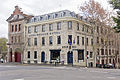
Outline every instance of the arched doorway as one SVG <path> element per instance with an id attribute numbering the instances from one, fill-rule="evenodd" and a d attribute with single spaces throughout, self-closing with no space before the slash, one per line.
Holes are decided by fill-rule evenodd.
<path id="1" fill-rule="evenodd" d="M 20 48 L 16 48 L 15 51 L 15 55 L 14 53 L 15 58 L 15 62 L 21 62 L 21 56 L 22 50 Z"/>
<path id="2" fill-rule="evenodd" d="M 71 51 L 70 53 L 70 50 L 67 54 L 67 60 L 68 64 L 74 63 L 73 62 L 73 52 Z"/>
<path id="3" fill-rule="evenodd" d="M 41 62 L 45 62 L 45 52 L 42 52 L 41 55 Z"/>

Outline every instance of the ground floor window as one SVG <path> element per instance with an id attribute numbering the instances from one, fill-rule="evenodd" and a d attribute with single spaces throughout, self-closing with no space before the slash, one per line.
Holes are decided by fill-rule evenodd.
<path id="1" fill-rule="evenodd" d="M 30 51 L 28 51 L 28 56 L 26 57 L 30 58 Z"/>
<path id="2" fill-rule="evenodd" d="M 51 55 L 51 60 L 55 60 L 60 59 L 60 50 L 52 50 L 50 51 Z"/>
<path id="3" fill-rule="evenodd" d="M 78 50 L 78 60 L 84 60 L 84 50 Z"/>

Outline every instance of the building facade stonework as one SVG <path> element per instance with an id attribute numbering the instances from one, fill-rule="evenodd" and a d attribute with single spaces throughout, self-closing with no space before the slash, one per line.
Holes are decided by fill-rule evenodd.
<path id="1" fill-rule="evenodd" d="M 93 23 L 90 23 L 90 21 L 68 10 L 61 10 L 63 11 L 55 12 L 51 13 L 37 16 L 27 16 L 26 20 L 24 17 L 23 21 L 19 20 L 20 21 L 15 20 L 15 22 L 8 21 L 9 23 L 9 25 L 16 24 L 20 24 L 24 26 L 22 30 L 23 30 L 23 33 L 21 34 L 9 32 L 9 42 L 13 43 L 11 42 L 11 37 L 17 35 L 17 36 L 21 35 L 22 36 L 21 38 L 23 42 L 23 44 L 22 48 L 20 48 L 23 54 L 22 57 L 22 61 L 23 63 L 42 64 L 55 64 L 57 61 L 59 64 L 70 65 L 76 65 L 90 67 L 96 67 L 96 64 L 100 64 L 105 65 L 103 64 L 111 63 L 115 65 L 118 63 L 119 58 L 117 53 L 119 53 L 117 45 L 117 40 L 118 35 L 116 36 L 114 35 L 116 35 L 113 29 L 109 27 L 105 27 L 99 26 L 100 27 L 95 27 Z M 16 44 L 18 45 L 10 45 L 9 51 L 12 47 L 13 54 L 14 53 L 17 46 L 20 46 L 20 44 Z M 9 29 L 10 30 L 11 30 L 10 26 Z M 12 41 L 15 41 L 15 37 L 14 40 Z M 19 51 L 18 49 L 17 53 Z M 17 58 L 16 56 L 15 60 Z"/>

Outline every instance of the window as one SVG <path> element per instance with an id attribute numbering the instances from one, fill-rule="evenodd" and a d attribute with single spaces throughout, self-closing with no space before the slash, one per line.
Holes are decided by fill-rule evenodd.
<path id="1" fill-rule="evenodd" d="M 68 35 L 68 44 L 71 45 L 72 43 L 72 35 Z"/>
<path id="2" fill-rule="evenodd" d="M 82 27 L 82 31 L 84 31 L 84 24 Z"/>
<path id="3" fill-rule="evenodd" d="M 109 55 L 111 55 L 111 49 L 109 49 Z"/>
<path id="4" fill-rule="evenodd" d="M 97 33 L 99 33 L 99 26 L 97 26 Z"/>
<path id="5" fill-rule="evenodd" d="M 97 49 L 97 53 L 99 56 L 99 49 Z"/>
<path id="6" fill-rule="evenodd" d="M 88 25 L 86 28 L 86 32 L 88 33 Z"/>
<path id="7" fill-rule="evenodd" d="M 28 46 L 32 45 L 31 44 L 31 38 L 28 38 Z"/>
<path id="8" fill-rule="evenodd" d="M 37 51 L 34 51 L 34 59 L 37 59 Z"/>
<path id="9" fill-rule="evenodd" d="M 51 35 L 49 38 L 49 44 L 52 45 L 53 44 L 52 37 Z"/>
<path id="10" fill-rule="evenodd" d="M 87 45 L 88 47 L 88 38 L 86 38 Z"/>
<path id="11" fill-rule="evenodd" d="M 93 47 L 93 39 L 91 39 L 91 44 Z"/>
<path id="12" fill-rule="evenodd" d="M 77 23 L 77 30 L 79 30 L 79 23 Z"/>
<path id="13" fill-rule="evenodd" d="M 56 51 L 58 50 L 54 51 L 51 51 L 51 60 L 61 59 L 60 58 L 60 51 Z"/>
<path id="14" fill-rule="evenodd" d="M 68 29 L 72 29 L 72 21 L 69 21 L 68 24 Z"/>
<path id="15" fill-rule="evenodd" d="M 94 57 L 93 56 L 93 52 L 90 52 L 90 58 Z"/>
<path id="16" fill-rule="evenodd" d="M 44 18 L 40 16 L 40 21 Z"/>
<path id="17" fill-rule="evenodd" d="M 104 49 L 101 49 L 101 55 L 104 55 Z"/>
<path id="18" fill-rule="evenodd" d="M 28 29 L 28 33 L 31 33 L 31 27 L 29 25 Z"/>
<path id="19" fill-rule="evenodd" d="M 77 43 L 79 46 L 79 36 L 77 36 Z"/>
<path id="20" fill-rule="evenodd" d="M 53 31 L 53 24 L 49 24 L 49 31 Z"/>
<path id="21" fill-rule="evenodd" d="M 39 31 L 37 29 L 39 28 L 36 26 L 34 28 L 34 32 L 37 33 Z"/>
<path id="22" fill-rule="evenodd" d="M 53 19 L 58 17 L 58 14 L 53 14 Z"/>
<path id="23" fill-rule="evenodd" d="M 111 63 L 111 59 L 109 59 L 109 63 Z"/>
<path id="24" fill-rule="evenodd" d="M 61 30 L 61 22 L 58 22 L 57 25 L 57 30 Z"/>
<path id="25" fill-rule="evenodd" d="M 104 42 L 102 38 L 101 39 L 101 44 L 104 44 Z"/>
<path id="26" fill-rule="evenodd" d="M 15 25 L 15 33 L 17 30 L 17 25 Z"/>
<path id="27" fill-rule="evenodd" d="M 19 24 L 19 31 L 21 31 L 21 24 Z"/>
<path id="28" fill-rule="evenodd" d="M 84 50 L 78 50 L 78 60 L 84 60 Z"/>
<path id="29" fill-rule="evenodd" d="M 28 58 L 30 58 L 30 51 L 28 51 L 27 59 Z"/>
<path id="30" fill-rule="evenodd" d="M 45 45 L 45 37 L 42 37 L 42 45 Z"/>
<path id="31" fill-rule="evenodd" d="M 84 37 L 82 37 L 82 45 L 84 45 Z"/>
<path id="32" fill-rule="evenodd" d="M 45 25 L 42 25 L 42 32 L 45 32 Z"/>
<path id="33" fill-rule="evenodd" d="M 13 43 L 13 35 L 11 38 L 11 43 Z"/>
<path id="34" fill-rule="evenodd" d="M 91 34 L 93 34 L 93 29 L 91 29 Z"/>
<path id="35" fill-rule="evenodd" d="M 50 15 L 46 15 L 46 20 L 50 19 Z"/>
<path id="36" fill-rule="evenodd" d="M 37 46 L 37 38 L 34 38 L 34 45 Z"/>
<path id="37" fill-rule="evenodd" d="M 61 44 L 61 36 L 57 36 L 57 44 Z"/>
<path id="38" fill-rule="evenodd" d="M 99 37 L 97 37 L 97 43 L 99 43 Z"/>
<path id="39" fill-rule="evenodd" d="M 108 51 L 109 50 L 105 49 L 105 54 L 108 55 Z"/>
<path id="40" fill-rule="evenodd" d="M 65 12 L 61 12 L 61 17 L 65 16 L 66 13 Z"/>
<path id="41" fill-rule="evenodd" d="M 12 32 L 14 32 L 14 25 L 12 25 Z"/>

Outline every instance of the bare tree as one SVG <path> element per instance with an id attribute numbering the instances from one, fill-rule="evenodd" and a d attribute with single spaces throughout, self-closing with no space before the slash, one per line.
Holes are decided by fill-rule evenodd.
<path id="1" fill-rule="evenodd" d="M 91 25 L 93 28 L 94 34 L 93 36 L 94 40 L 93 38 L 94 42 L 93 50 L 96 56 L 97 54 L 97 49 L 99 48 L 103 49 L 105 48 L 107 49 L 109 45 L 110 42 L 111 44 L 112 40 L 112 36 L 110 36 L 114 34 L 111 32 L 112 28 L 111 28 L 114 24 L 114 23 L 111 17 L 112 17 L 113 13 L 111 10 L 111 12 L 106 10 L 97 2 L 93 0 L 89 0 L 89 1 L 84 3 L 84 4 L 79 7 L 80 14 L 81 12 L 85 17 L 86 18 L 92 23 Z M 108 62 L 108 52 L 107 54 L 107 64 Z M 97 43 L 97 41 L 101 41 L 102 42 Z M 97 39 L 98 36 L 98 40 Z"/>

